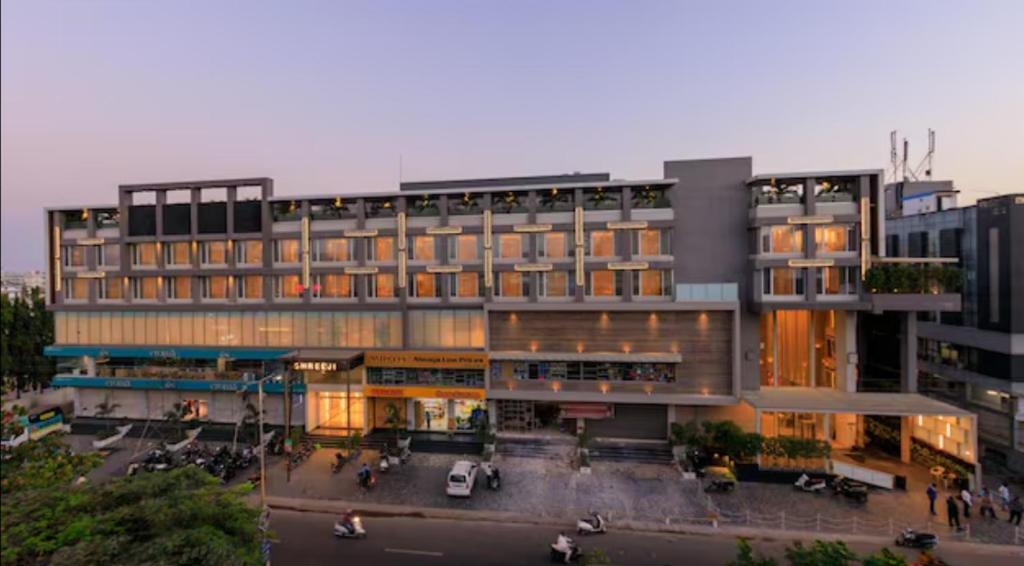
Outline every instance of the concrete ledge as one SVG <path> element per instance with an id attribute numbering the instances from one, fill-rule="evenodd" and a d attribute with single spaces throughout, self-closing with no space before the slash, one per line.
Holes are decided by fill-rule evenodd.
<path id="1" fill-rule="evenodd" d="M 961 294 L 951 293 L 874 293 L 867 295 L 870 299 L 872 313 L 880 313 L 886 311 L 913 312 L 924 311 L 959 312 L 962 307 Z"/>

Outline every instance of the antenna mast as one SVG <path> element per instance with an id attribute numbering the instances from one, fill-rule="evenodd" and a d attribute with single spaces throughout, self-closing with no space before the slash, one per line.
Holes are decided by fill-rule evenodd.
<path id="1" fill-rule="evenodd" d="M 899 164 L 897 144 L 897 130 L 892 130 L 890 133 L 890 162 L 892 166 L 892 180 L 896 183 L 899 179 Z"/>

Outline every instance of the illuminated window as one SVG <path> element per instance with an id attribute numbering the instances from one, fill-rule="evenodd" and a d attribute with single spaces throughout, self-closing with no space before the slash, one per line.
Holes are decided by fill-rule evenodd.
<path id="1" fill-rule="evenodd" d="M 526 247 L 524 241 L 525 237 L 521 234 L 511 233 L 513 234 L 501 234 L 497 236 L 498 242 L 498 259 L 521 259 L 526 257 Z"/>
<path id="2" fill-rule="evenodd" d="M 803 238 L 804 233 L 803 227 L 786 225 L 784 226 L 778 226 L 766 227 L 761 229 L 761 253 L 798 253 L 803 252 L 804 247 Z"/>
<path id="3" fill-rule="evenodd" d="M 224 241 L 209 241 L 200 243 L 200 262 L 204 265 L 226 265 L 227 261 L 227 243 Z"/>
<path id="4" fill-rule="evenodd" d="M 448 238 L 449 254 L 450 260 L 454 262 L 469 262 L 478 261 L 481 256 L 481 251 L 480 236 L 476 234 L 463 234 Z"/>
<path id="5" fill-rule="evenodd" d="M 370 298 L 387 299 L 395 298 L 395 275 L 392 273 L 380 273 L 368 276 L 368 294 Z"/>
<path id="6" fill-rule="evenodd" d="M 451 275 L 451 279 L 453 287 L 452 293 L 454 297 L 461 298 L 477 298 L 483 296 L 482 281 L 480 273 L 474 272 L 464 272 Z"/>
<path id="7" fill-rule="evenodd" d="M 590 232 L 586 241 L 586 256 L 596 258 L 609 258 L 618 256 L 616 245 L 615 232 L 607 230 Z"/>
<path id="8" fill-rule="evenodd" d="M 173 242 L 164 244 L 164 261 L 167 266 L 189 266 L 191 263 L 191 242 Z"/>
<path id="9" fill-rule="evenodd" d="M 294 299 L 301 298 L 303 290 L 299 275 L 282 275 L 274 278 L 274 297 L 280 299 Z"/>
<path id="10" fill-rule="evenodd" d="M 247 275 L 236 278 L 236 293 L 238 298 L 248 300 L 259 299 L 263 299 L 263 277 L 259 275 Z"/>
<path id="11" fill-rule="evenodd" d="M 435 240 L 433 236 L 413 236 L 409 238 L 409 246 L 410 260 L 419 261 L 433 261 L 436 259 L 435 248 Z"/>
<path id="12" fill-rule="evenodd" d="M 416 273 L 411 275 L 410 296 L 416 298 L 435 298 L 440 297 L 440 287 L 437 275 L 430 273 Z"/>
<path id="13" fill-rule="evenodd" d="M 396 257 L 395 237 L 385 236 L 368 239 L 367 249 L 368 261 L 375 262 L 390 262 L 395 261 Z"/>
<path id="14" fill-rule="evenodd" d="M 290 239 L 286 240 L 274 240 L 274 259 L 275 263 L 290 264 L 296 264 L 300 263 L 300 245 L 298 239 Z"/>
<path id="15" fill-rule="evenodd" d="M 132 257 L 132 265 L 135 267 L 155 267 L 157 262 L 156 243 L 140 243 L 131 245 Z"/>
<path id="16" fill-rule="evenodd" d="M 63 284 L 64 298 L 67 300 L 84 300 L 88 299 L 88 280 L 79 278 L 69 278 L 64 280 Z"/>
<path id="17" fill-rule="evenodd" d="M 331 299 L 350 298 L 355 296 L 352 276 L 344 274 L 323 274 L 315 276 L 314 287 L 314 297 Z"/>
<path id="18" fill-rule="evenodd" d="M 633 235 L 633 254 L 639 256 L 659 256 L 671 254 L 671 230 L 667 229 L 646 229 L 636 231 Z"/>
<path id="19" fill-rule="evenodd" d="M 562 271 L 549 271 L 540 274 L 540 296 L 547 298 L 560 298 L 575 296 L 575 283 L 574 279 L 568 272 Z"/>
<path id="20" fill-rule="evenodd" d="M 589 272 L 587 280 L 586 295 L 592 297 L 617 297 L 622 296 L 622 272 L 602 270 Z"/>
<path id="21" fill-rule="evenodd" d="M 263 259 L 263 242 L 260 240 L 242 240 L 236 242 L 235 249 L 236 263 L 241 266 L 246 265 L 250 266 L 257 265 L 262 265 Z"/>
<path id="22" fill-rule="evenodd" d="M 168 299 L 173 300 L 186 300 L 192 298 L 191 282 L 191 278 L 186 276 L 176 276 L 174 277 L 169 277 L 165 280 L 166 294 Z"/>
<path id="23" fill-rule="evenodd" d="M 63 246 L 62 257 L 62 265 L 67 268 L 82 267 L 86 266 L 86 246 Z"/>
<path id="24" fill-rule="evenodd" d="M 648 270 L 633 272 L 633 278 L 634 294 L 639 297 L 666 297 L 672 295 L 672 274 L 670 270 Z"/>
<path id="25" fill-rule="evenodd" d="M 496 285 L 495 290 L 495 296 L 505 298 L 525 298 L 529 296 L 529 274 L 514 272 L 500 272 L 495 280 Z"/>
<path id="26" fill-rule="evenodd" d="M 124 298 L 122 278 L 115 278 L 103 279 L 99 281 L 99 298 L 106 300 L 119 300 Z"/>
<path id="27" fill-rule="evenodd" d="M 569 237 L 567 233 L 563 232 L 547 232 L 536 236 L 539 257 L 553 260 L 566 259 L 569 257 Z"/>
<path id="28" fill-rule="evenodd" d="M 354 241 L 346 238 L 323 238 L 313 240 L 313 246 L 312 251 L 313 255 L 312 260 L 316 262 L 349 262 L 354 260 Z"/>
<path id="29" fill-rule="evenodd" d="M 804 288 L 803 269 L 781 268 L 765 268 L 763 271 L 763 286 L 762 291 L 764 295 L 787 296 L 798 296 L 804 294 Z"/>
<path id="30" fill-rule="evenodd" d="M 856 251 L 856 235 L 854 226 L 850 225 L 830 225 L 828 226 L 819 226 L 815 227 L 815 242 L 818 253 L 832 253 L 850 251 Z"/>
<path id="31" fill-rule="evenodd" d="M 157 299 L 158 294 L 157 290 L 158 286 L 156 277 L 136 277 L 130 279 L 130 284 L 133 300 L 153 300 Z"/>
<path id="32" fill-rule="evenodd" d="M 97 247 L 98 254 L 98 265 L 101 266 L 110 266 L 108 267 L 120 266 L 120 244 L 104 244 L 104 245 Z"/>
<path id="33" fill-rule="evenodd" d="M 228 298 L 228 280 L 227 276 L 209 276 L 200 278 L 201 299 L 220 300 Z"/>
<path id="34" fill-rule="evenodd" d="M 818 269 L 816 275 L 817 281 L 817 293 L 825 295 L 851 295 L 856 294 L 857 282 L 859 278 L 858 267 L 828 267 Z"/>

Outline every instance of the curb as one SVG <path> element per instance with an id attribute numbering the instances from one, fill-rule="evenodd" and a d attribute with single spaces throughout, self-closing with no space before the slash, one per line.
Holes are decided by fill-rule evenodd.
<path id="1" fill-rule="evenodd" d="M 567 519 L 549 518 L 511 512 L 481 511 L 349 502 L 350 501 L 267 496 L 267 504 L 270 508 L 300 512 L 335 514 L 351 509 L 369 517 L 395 517 L 508 523 L 565 528 Z M 640 533 L 742 537 L 754 540 L 822 540 L 873 543 L 891 546 L 892 538 L 878 536 L 761 529 L 756 528 L 682 524 L 675 525 L 651 522 L 633 521 L 623 521 L 614 523 L 615 529 Z M 942 543 L 944 547 L 990 554 L 1024 557 L 1024 548 L 1018 546 L 954 541 Z"/>

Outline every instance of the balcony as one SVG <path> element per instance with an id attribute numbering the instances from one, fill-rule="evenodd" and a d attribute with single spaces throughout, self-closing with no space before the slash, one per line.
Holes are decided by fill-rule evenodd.
<path id="1" fill-rule="evenodd" d="M 864 277 L 864 286 L 867 291 L 873 312 L 894 311 L 906 312 L 925 311 L 957 312 L 961 310 L 962 272 L 955 267 L 922 261 L 920 265 L 913 264 L 913 257 L 909 263 L 883 263 L 870 268 Z"/>

